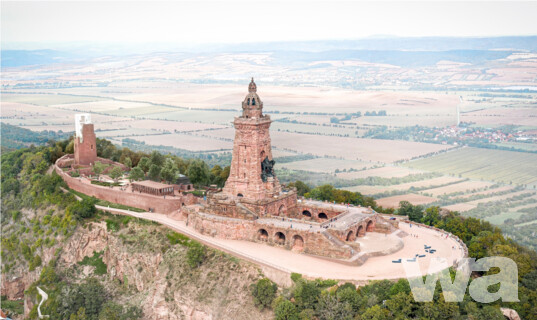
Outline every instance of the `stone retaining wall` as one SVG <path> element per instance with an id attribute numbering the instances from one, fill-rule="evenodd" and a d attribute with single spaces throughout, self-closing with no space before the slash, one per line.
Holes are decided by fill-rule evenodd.
<path id="1" fill-rule="evenodd" d="M 187 220 L 187 224 L 202 234 L 218 238 L 240 240 L 244 240 L 263 243 L 313 255 L 324 256 L 339 259 L 349 259 L 353 253 L 351 246 L 346 246 L 338 247 L 331 243 L 324 235 L 319 232 L 313 232 L 280 227 L 268 224 L 255 222 L 257 220 L 245 220 L 211 216 L 211 215 L 193 212 L 189 212 Z"/>
<path id="2" fill-rule="evenodd" d="M 78 178 L 72 177 L 55 164 L 55 171 L 67 183 L 68 187 L 74 190 L 99 199 L 128 206 L 134 207 L 149 211 L 149 208 L 154 212 L 169 214 L 181 209 L 183 205 L 188 205 L 196 203 L 195 197 L 191 194 L 179 196 L 162 198 L 135 192 L 123 191 L 116 188 L 112 188 L 108 187 L 91 184 L 90 181 L 84 178 Z"/>

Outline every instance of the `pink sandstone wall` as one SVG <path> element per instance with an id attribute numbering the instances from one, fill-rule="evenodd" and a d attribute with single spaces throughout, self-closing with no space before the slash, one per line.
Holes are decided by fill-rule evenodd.
<path id="1" fill-rule="evenodd" d="M 302 231 L 278 227 L 271 225 L 257 223 L 255 220 L 245 220 L 220 217 L 209 217 L 193 212 L 189 212 L 187 220 L 187 225 L 195 229 L 202 234 L 218 238 L 229 239 L 244 240 L 265 243 L 275 246 L 280 246 L 284 248 L 299 251 L 308 254 L 316 255 L 340 259 L 349 259 L 352 255 L 350 246 L 344 247 L 336 246 L 331 242 L 321 233 Z M 285 242 L 279 244 L 275 235 L 278 231 L 285 235 Z M 263 239 L 258 232 L 262 229 L 266 230 L 268 234 L 267 238 Z M 303 242 L 302 248 L 298 245 L 296 236 L 301 237 Z"/>
<path id="2" fill-rule="evenodd" d="M 169 214 L 175 211 L 180 210 L 183 204 L 188 205 L 196 203 L 195 197 L 191 194 L 185 196 L 175 197 L 171 197 L 167 196 L 166 199 L 152 196 L 141 193 L 121 191 L 121 190 L 91 184 L 80 179 L 72 177 L 62 170 L 57 166 L 55 166 L 55 171 L 60 175 L 70 188 L 74 190 L 96 198 L 111 202 L 138 208 L 145 210 L 153 209 L 154 212 Z"/>

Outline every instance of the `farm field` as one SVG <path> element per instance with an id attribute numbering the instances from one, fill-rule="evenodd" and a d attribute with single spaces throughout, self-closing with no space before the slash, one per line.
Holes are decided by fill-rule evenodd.
<path id="1" fill-rule="evenodd" d="M 337 173 L 337 177 L 344 179 L 354 179 L 372 177 L 392 178 L 393 177 L 402 177 L 407 176 L 411 174 L 416 174 L 424 172 L 422 171 L 408 168 L 404 167 L 392 166 L 383 166 L 385 167 L 375 168 L 354 172 L 343 172 Z"/>
<path id="2" fill-rule="evenodd" d="M 503 195 L 499 195 L 487 198 L 481 199 L 476 200 L 468 202 L 470 204 L 477 205 L 483 203 L 505 200 L 518 196 L 529 193 L 534 191 L 525 190 L 521 190 L 523 191 L 520 191 L 509 193 Z"/>
<path id="3" fill-rule="evenodd" d="M 463 182 L 452 184 L 446 186 L 430 189 L 424 190 L 421 192 L 432 195 L 433 197 L 437 197 L 443 195 L 447 195 L 460 192 L 464 193 L 470 191 L 482 189 L 493 185 L 493 182 L 475 181 L 463 181 Z"/>
<path id="4" fill-rule="evenodd" d="M 272 131 L 282 131 L 298 133 L 302 133 L 318 135 L 332 135 L 339 136 L 360 137 L 367 131 L 363 129 L 357 129 L 356 126 L 332 125 L 320 125 L 300 124 L 302 123 L 294 124 L 290 124 L 286 122 L 281 122 L 277 121 L 272 123 L 271 128 Z"/>
<path id="5" fill-rule="evenodd" d="M 474 123 L 478 125 L 486 126 L 491 125 L 518 125 L 535 126 L 537 122 L 535 115 L 535 108 L 489 108 L 491 109 L 480 110 L 461 114 L 461 121 Z"/>
<path id="6" fill-rule="evenodd" d="M 448 174 L 454 174 L 473 179 L 495 181 L 509 184 L 526 185 L 530 187 L 537 187 L 537 154 L 497 150 L 470 148 L 463 148 L 454 150 L 425 159 L 421 159 L 405 163 L 404 166 L 422 170 L 440 172 Z"/>
<path id="7" fill-rule="evenodd" d="M 507 211 L 498 215 L 488 216 L 490 217 L 485 217 L 484 220 L 496 225 L 500 225 L 504 223 L 506 219 L 516 219 L 520 217 L 524 214 L 523 212 L 511 211 Z"/>
<path id="8" fill-rule="evenodd" d="M 477 206 L 467 203 L 457 203 L 459 204 L 455 204 L 441 207 L 443 208 L 451 211 L 464 212 L 475 208 Z"/>
<path id="9" fill-rule="evenodd" d="M 473 193 L 466 194 L 458 196 L 457 197 L 458 199 L 462 199 L 469 198 L 475 196 L 484 195 L 507 192 L 515 188 L 511 186 L 500 186 L 498 187 L 492 187 L 486 190 Z"/>
<path id="10" fill-rule="evenodd" d="M 147 145 L 157 145 L 168 146 L 196 152 L 207 151 L 215 151 L 232 150 L 233 144 L 226 141 L 222 141 L 189 135 L 172 133 L 174 134 L 140 136 L 131 136 L 130 138 L 138 141 L 143 142 Z"/>
<path id="11" fill-rule="evenodd" d="M 388 208 L 398 208 L 401 201 L 407 201 L 415 205 L 423 205 L 434 202 L 437 198 L 425 196 L 423 195 L 410 193 L 410 194 L 401 195 L 382 198 L 376 200 L 377 204 L 383 207 Z"/>
<path id="12" fill-rule="evenodd" d="M 532 143 L 514 142 L 507 142 L 503 143 L 496 143 L 495 145 L 502 147 L 509 148 L 513 148 L 530 151 L 533 152 L 537 152 L 537 144 Z"/>
<path id="13" fill-rule="evenodd" d="M 450 148 L 450 146 L 415 142 L 389 140 L 336 137 L 280 132 L 272 132 L 272 144 L 280 148 L 297 151 L 303 153 L 309 153 L 323 157 L 339 157 L 351 160 L 359 160 L 378 164 L 389 163 L 421 156 L 431 153 L 442 151 Z M 397 149 L 396 153 L 390 151 Z"/>
<path id="14" fill-rule="evenodd" d="M 386 192 L 395 191 L 406 191 L 412 188 L 425 188 L 443 185 L 463 181 L 463 179 L 455 177 L 445 176 L 439 177 L 417 181 L 393 185 L 382 186 L 376 185 L 364 185 L 347 187 L 341 188 L 343 189 L 355 192 L 360 192 L 367 195 L 372 195 Z"/>
<path id="15" fill-rule="evenodd" d="M 80 103 L 98 101 L 103 100 L 103 98 L 91 96 L 75 95 L 69 95 L 50 93 L 52 94 L 41 94 L 37 93 L 25 94 L 18 94 L 2 93 L 2 102 L 9 102 L 24 103 L 34 105 L 47 106 L 61 104 Z"/>
<path id="16" fill-rule="evenodd" d="M 70 103 L 55 104 L 51 106 L 74 111 L 83 112 L 106 113 L 111 113 L 115 111 L 124 110 L 134 110 L 142 108 L 147 108 L 147 110 L 151 110 L 151 105 L 146 103 L 135 102 L 131 102 L 115 100 L 99 100 L 95 101 Z M 167 108 L 167 111 L 174 111 L 170 109 L 172 108 Z"/>
<path id="17" fill-rule="evenodd" d="M 276 163 L 276 168 L 283 168 L 293 170 L 300 170 L 313 172 L 332 173 L 337 170 L 341 170 L 345 169 L 348 170 L 352 168 L 356 169 L 360 169 L 372 165 L 369 163 L 360 161 L 352 160 L 337 159 L 327 158 L 317 158 L 313 159 L 280 164 Z"/>

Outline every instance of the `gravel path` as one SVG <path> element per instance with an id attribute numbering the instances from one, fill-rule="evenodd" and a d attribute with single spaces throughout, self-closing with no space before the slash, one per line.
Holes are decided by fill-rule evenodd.
<path id="1" fill-rule="evenodd" d="M 362 266 L 350 266 L 307 255 L 302 254 L 281 248 L 248 241 L 220 239 L 199 234 L 196 230 L 186 226 L 185 222 L 174 220 L 163 214 L 153 213 L 138 213 L 130 211 L 97 206 L 100 210 L 105 210 L 115 213 L 126 214 L 136 217 L 158 222 L 199 241 L 210 246 L 256 263 L 264 264 L 282 271 L 300 273 L 308 277 L 314 277 L 344 280 L 362 280 L 395 279 L 406 277 L 402 264 L 392 262 L 392 260 L 413 258 L 417 254 L 426 254 L 425 258 L 419 258 L 415 263 L 419 264 L 422 273 L 427 273 L 431 257 L 445 257 L 450 264 L 463 257 L 463 251 L 458 247 L 458 243 L 454 240 L 446 237 L 444 233 L 424 228 L 418 228 L 415 224 L 411 227 L 405 223 L 399 223 L 400 229 L 410 235 L 403 238 L 404 246 L 401 250 L 389 255 L 369 258 Z M 437 250 L 435 254 L 424 253 L 424 244 L 431 246 Z M 432 270 L 436 272 L 440 270 Z"/>

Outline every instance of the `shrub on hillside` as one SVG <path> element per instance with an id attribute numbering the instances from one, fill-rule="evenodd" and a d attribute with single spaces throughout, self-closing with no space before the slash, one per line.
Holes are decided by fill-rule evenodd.
<path id="1" fill-rule="evenodd" d="M 259 280 L 254 284 L 251 285 L 251 291 L 254 298 L 254 302 L 256 306 L 257 306 L 261 309 L 268 307 L 270 307 L 275 297 L 277 289 L 277 285 L 267 278 L 264 278 Z"/>
<path id="2" fill-rule="evenodd" d="M 187 263 L 188 263 L 190 267 L 195 268 L 201 265 L 206 255 L 206 249 L 204 246 L 197 242 L 191 242 L 190 246 L 187 252 Z"/>

